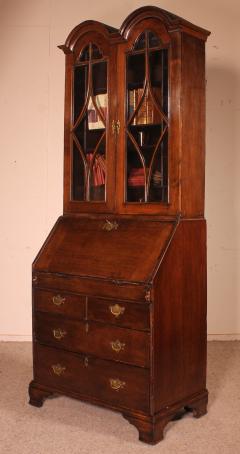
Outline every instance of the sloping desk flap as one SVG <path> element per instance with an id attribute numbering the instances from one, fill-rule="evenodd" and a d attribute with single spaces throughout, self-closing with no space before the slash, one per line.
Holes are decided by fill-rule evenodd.
<path id="1" fill-rule="evenodd" d="M 89 276 L 114 280 L 121 280 L 129 282 L 146 282 L 151 276 L 160 258 L 166 247 L 175 225 L 174 221 L 137 220 L 122 218 L 115 219 L 112 230 L 107 229 L 112 227 L 103 219 L 61 217 L 58 221 L 36 259 L 32 268 L 36 271 L 67 274 L 84 277 Z"/>

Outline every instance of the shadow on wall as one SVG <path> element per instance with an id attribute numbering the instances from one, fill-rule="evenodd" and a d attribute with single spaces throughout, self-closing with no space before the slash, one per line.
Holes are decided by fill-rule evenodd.
<path id="1" fill-rule="evenodd" d="M 208 334 L 233 334 L 240 333 L 240 247 L 239 231 L 238 226 L 240 222 L 239 198 L 240 190 L 240 155 L 236 142 L 240 143 L 240 130 L 237 126 L 237 117 L 240 111 L 240 107 L 236 103 L 240 93 L 240 83 L 238 74 L 231 71 L 224 67 L 210 65 L 207 69 L 207 136 L 206 159 L 206 215 L 208 224 Z"/>

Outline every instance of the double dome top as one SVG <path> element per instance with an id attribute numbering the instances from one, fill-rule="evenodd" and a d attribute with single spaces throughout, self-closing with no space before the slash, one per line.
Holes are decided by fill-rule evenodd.
<path id="1" fill-rule="evenodd" d="M 129 14 L 122 24 L 119 30 L 115 28 L 97 21 L 89 20 L 84 21 L 75 27 L 68 36 L 64 45 L 59 46 L 65 53 L 69 53 L 73 51 L 76 44 L 79 39 L 80 38 L 87 33 L 95 31 L 103 35 L 112 42 L 122 42 L 126 40 L 132 28 L 136 26 L 141 21 L 149 19 L 156 19 L 163 23 L 168 33 L 172 33 L 178 31 L 187 33 L 205 41 L 210 33 L 210 32 L 189 22 L 184 19 L 158 7 L 150 6 L 146 6 L 140 8 Z"/>

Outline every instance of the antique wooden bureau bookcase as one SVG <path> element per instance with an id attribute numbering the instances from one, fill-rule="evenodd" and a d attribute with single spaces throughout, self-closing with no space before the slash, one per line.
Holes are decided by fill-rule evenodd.
<path id="1" fill-rule="evenodd" d="M 40 407 L 44 399 L 52 394 L 63 394 L 119 411 L 138 429 L 140 440 L 153 444 L 162 439 L 164 426 L 181 410 L 192 411 L 197 418 L 205 414 L 207 405 L 206 374 L 206 225 L 204 217 L 205 121 L 205 43 L 209 32 L 159 8 L 143 7 L 129 15 L 119 30 L 95 21 L 86 21 L 75 27 L 61 47 L 66 57 L 64 163 L 64 209 L 33 264 L 33 350 L 34 378 L 29 387 L 30 404 Z"/>

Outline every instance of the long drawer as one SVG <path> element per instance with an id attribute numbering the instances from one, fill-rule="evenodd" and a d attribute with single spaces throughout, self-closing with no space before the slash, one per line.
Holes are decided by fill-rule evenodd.
<path id="1" fill-rule="evenodd" d="M 149 370 L 145 369 L 100 359 L 92 357 L 88 357 L 41 345 L 35 343 L 34 349 L 35 355 L 35 366 L 34 375 L 35 381 L 41 384 L 66 393 L 68 391 L 81 394 L 79 395 L 96 399 L 100 402 L 107 403 L 118 408 L 129 408 L 145 412 L 149 412 Z"/>
<path id="2" fill-rule="evenodd" d="M 39 312 L 35 314 L 35 336 L 38 341 L 50 345 L 66 349 L 75 352 L 80 352 L 95 355 L 102 358 L 123 362 L 148 368 L 150 359 L 150 344 L 149 333 L 108 325 L 101 323 L 89 321 L 84 321 L 66 320 L 61 317 L 56 316 Z"/>
<path id="3" fill-rule="evenodd" d="M 33 288 L 45 288 L 61 289 L 67 292 L 74 292 L 91 295 L 92 296 L 98 295 L 104 297 L 116 298 L 120 300 L 123 299 L 127 299 L 135 301 L 141 301 L 144 305 L 149 299 L 147 295 L 149 292 L 144 282 L 138 285 L 131 283 L 123 283 L 119 281 L 107 281 L 102 279 L 88 278 L 81 278 L 80 276 L 62 275 L 51 273 L 33 271 Z"/>

